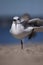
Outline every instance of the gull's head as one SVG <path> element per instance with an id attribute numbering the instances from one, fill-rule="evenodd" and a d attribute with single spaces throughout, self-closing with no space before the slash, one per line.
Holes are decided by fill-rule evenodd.
<path id="1" fill-rule="evenodd" d="M 13 16 L 13 21 L 15 24 L 20 23 L 20 17 L 16 16 L 14 18 Z"/>
<path id="2" fill-rule="evenodd" d="M 10 31 L 11 34 L 13 30 L 14 31 L 15 26 L 19 23 L 20 23 L 20 17 L 16 16 L 14 18 L 13 16 L 11 28 Z"/>

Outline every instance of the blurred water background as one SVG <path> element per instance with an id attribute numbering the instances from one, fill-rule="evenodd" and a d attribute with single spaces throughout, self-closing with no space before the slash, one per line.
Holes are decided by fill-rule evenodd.
<path id="1" fill-rule="evenodd" d="M 35 17 L 43 18 L 43 0 L 0 0 L 0 44 L 13 44 L 20 43 L 20 40 L 17 39 L 11 36 L 11 33 L 10 35 L 9 31 L 12 21 L 12 17 L 16 15 L 20 16 L 25 13 L 29 13 L 33 19 Z M 25 43 L 32 42 L 39 42 L 43 43 L 43 32 L 37 32 L 37 33 L 36 37 L 31 39 L 32 40 L 28 40 L 27 38 L 24 39 Z"/>

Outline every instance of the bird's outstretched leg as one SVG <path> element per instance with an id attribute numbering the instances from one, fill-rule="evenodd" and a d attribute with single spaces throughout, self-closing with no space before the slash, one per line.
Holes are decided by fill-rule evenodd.
<path id="1" fill-rule="evenodd" d="M 23 49 L 23 41 L 21 39 L 21 49 Z"/>
<path id="2" fill-rule="evenodd" d="M 36 36 L 36 31 L 35 33 L 34 28 L 28 38 L 28 39 L 32 39 L 31 38 Z"/>

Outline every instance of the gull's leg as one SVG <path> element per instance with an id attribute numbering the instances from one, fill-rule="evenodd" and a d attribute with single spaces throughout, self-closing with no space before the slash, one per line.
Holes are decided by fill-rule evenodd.
<path id="1" fill-rule="evenodd" d="M 32 39 L 31 38 L 36 36 L 36 31 L 35 33 L 34 28 L 28 38 L 28 39 Z"/>
<path id="2" fill-rule="evenodd" d="M 23 49 L 23 40 L 21 40 L 21 49 Z"/>
<path id="3" fill-rule="evenodd" d="M 34 28 L 29 36 L 29 40 L 30 39 L 32 38 L 34 33 Z"/>

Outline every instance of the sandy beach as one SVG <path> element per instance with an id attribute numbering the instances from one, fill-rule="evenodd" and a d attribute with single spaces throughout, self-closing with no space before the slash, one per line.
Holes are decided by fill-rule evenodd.
<path id="1" fill-rule="evenodd" d="M 28 44 L 26 45 L 25 43 L 23 50 L 22 50 L 20 45 L 6 45 L 4 46 L 0 45 L 0 65 L 43 65 L 43 44 Z"/>

